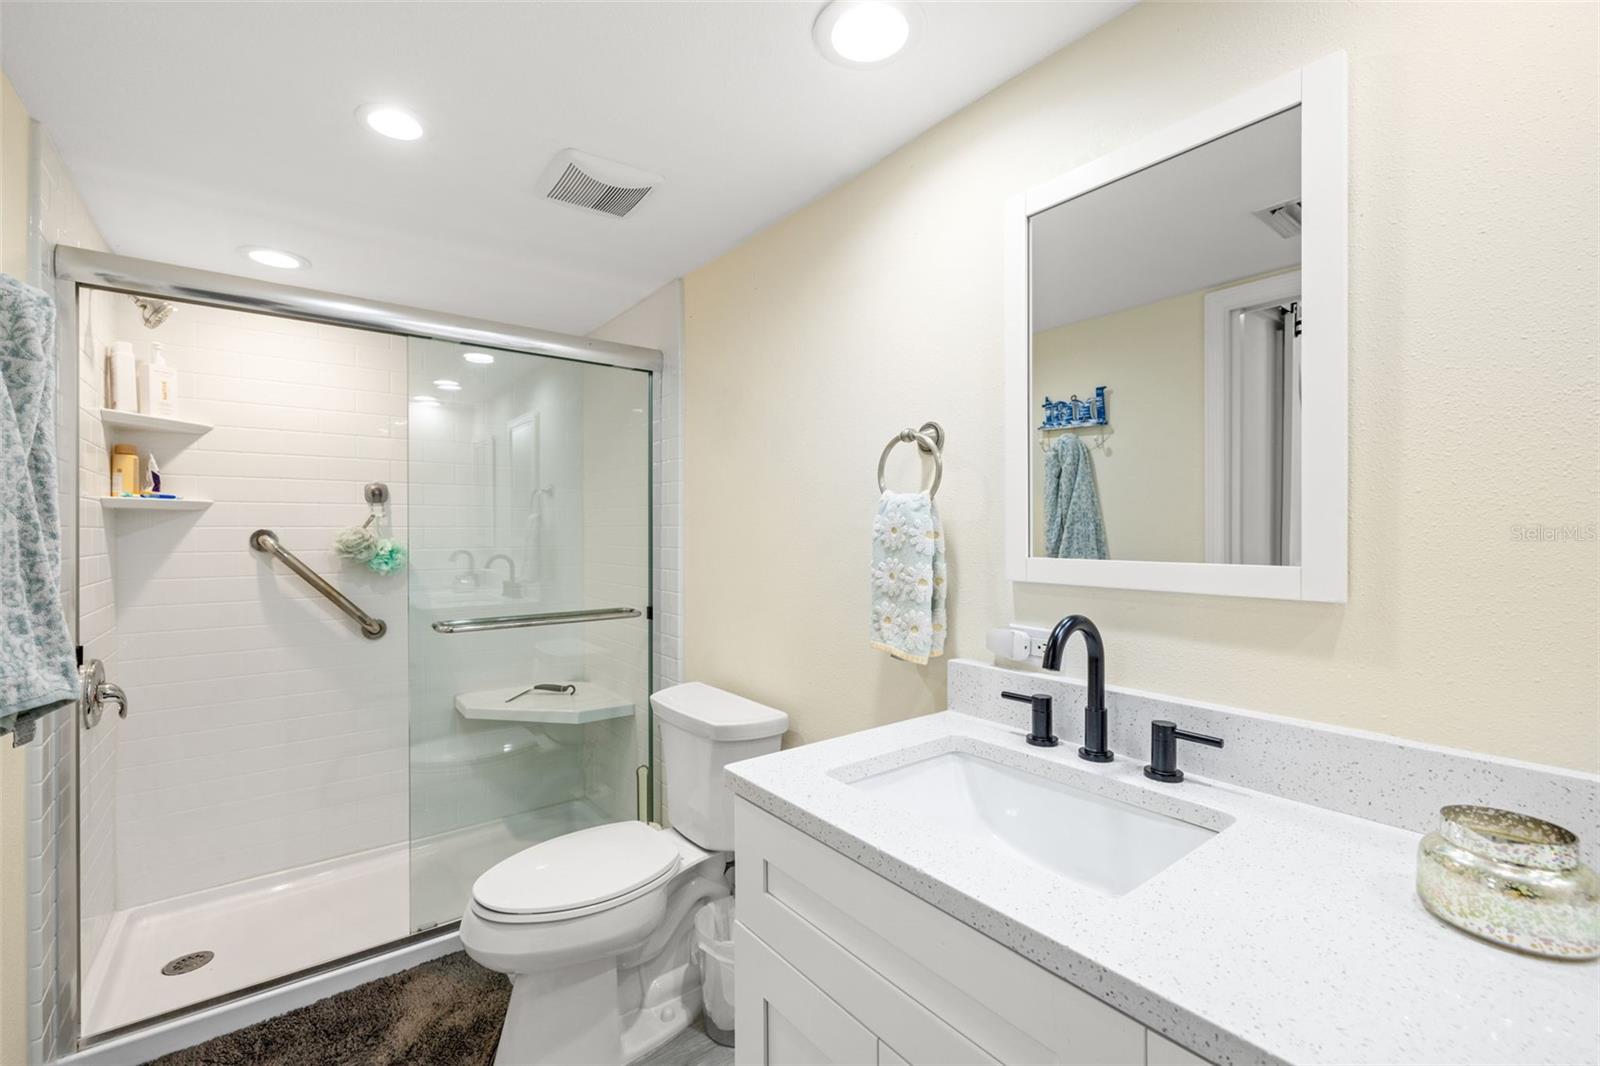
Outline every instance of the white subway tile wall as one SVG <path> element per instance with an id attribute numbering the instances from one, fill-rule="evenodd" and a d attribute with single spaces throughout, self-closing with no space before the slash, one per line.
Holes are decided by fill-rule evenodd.
<path id="1" fill-rule="evenodd" d="M 106 513 L 120 655 L 115 674 L 134 707 L 117 740 L 116 906 L 122 909 L 405 840 L 408 832 L 407 574 L 379 575 L 333 554 L 334 533 L 367 518 L 362 486 L 378 480 L 391 485 L 390 535 L 406 540 L 406 354 L 404 338 L 184 304 L 158 330 L 145 329 L 131 300 L 118 300 L 118 339 L 132 341 L 141 360 L 158 340 L 178 375 L 179 415 L 216 427 L 198 439 L 166 432 L 116 431 L 117 439 L 157 458 L 165 491 L 214 500 L 207 511 Z M 390 628 L 382 640 L 366 640 L 354 624 L 281 563 L 247 545 L 257 528 L 272 528 L 286 547 Z"/>

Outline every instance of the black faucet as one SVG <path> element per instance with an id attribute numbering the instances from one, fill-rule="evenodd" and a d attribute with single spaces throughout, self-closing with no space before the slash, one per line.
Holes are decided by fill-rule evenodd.
<path id="1" fill-rule="evenodd" d="M 1032 730 L 1025 740 L 1031 745 L 1045 747 L 1054 747 L 1059 743 L 1058 738 L 1053 734 L 1052 717 L 1052 698 L 1045 694 L 1036 694 L 1028 695 L 1002 690 L 1002 697 L 1010 700 L 1029 703 L 1032 711 Z"/>
<path id="2" fill-rule="evenodd" d="M 1043 668 L 1060 672 L 1063 647 L 1074 632 L 1082 632 L 1088 656 L 1087 697 L 1085 708 L 1084 745 L 1078 749 L 1079 758 L 1099 763 L 1112 761 L 1114 754 L 1107 746 L 1107 717 L 1104 694 L 1104 648 L 1099 630 L 1090 619 L 1081 615 L 1069 615 L 1061 620 L 1054 628 L 1046 642 L 1042 657 Z"/>
<path id="3" fill-rule="evenodd" d="M 1177 767 L 1176 742 L 1182 740 L 1219 748 L 1225 745 L 1221 738 L 1180 730 L 1173 721 L 1155 720 L 1152 724 L 1151 747 L 1151 762 L 1144 767 L 1144 774 L 1153 780 L 1171 783 L 1181 782 L 1184 778 L 1183 772 Z"/>

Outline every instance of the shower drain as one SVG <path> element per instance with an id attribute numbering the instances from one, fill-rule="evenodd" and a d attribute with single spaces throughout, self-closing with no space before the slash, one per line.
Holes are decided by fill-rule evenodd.
<path id="1" fill-rule="evenodd" d="M 161 970 L 162 975 L 169 976 L 187 974 L 203 967 L 215 958 L 213 951 L 199 951 L 180 956 L 172 960 L 163 966 Z"/>

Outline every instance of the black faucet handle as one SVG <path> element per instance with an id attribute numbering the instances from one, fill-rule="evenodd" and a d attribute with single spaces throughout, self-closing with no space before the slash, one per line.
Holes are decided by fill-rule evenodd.
<path id="1" fill-rule="evenodd" d="M 1051 696 L 1044 694 L 1025 694 L 1007 691 L 1002 691 L 1002 697 L 1013 701 L 1029 703 L 1032 711 L 1032 730 L 1026 738 L 1028 743 L 1035 746 L 1050 747 L 1056 746 L 1059 742 L 1057 737 L 1053 735 L 1052 714 L 1053 701 Z"/>
<path id="2" fill-rule="evenodd" d="M 1165 720 L 1154 720 L 1151 725 L 1150 763 L 1144 767 L 1144 775 L 1154 780 L 1170 783 L 1182 782 L 1184 773 L 1178 769 L 1176 745 L 1179 740 L 1220 748 L 1225 745 L 1222 738 L 1181 730 L 1173 722 Z"/>

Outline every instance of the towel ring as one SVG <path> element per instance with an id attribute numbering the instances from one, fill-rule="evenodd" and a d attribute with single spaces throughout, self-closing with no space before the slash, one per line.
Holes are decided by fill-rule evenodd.
<path id="1" fill-rule="evenodd" d="M 887 491 L 885 481 L 885 469 L 888 457 L 898 443 L 916 443 L 921 451 L 932 454 L 935 464 L 932 481 L 927 491 L 930 499 L 935 495 L 942 479 L 942 450 L 945 440 L 944 430 L 937 423 L 929 421 L 921 425 L 918 430 L 904 429 L 890 439 L 881 453 L 877 474 L 879 492 Z"/>

